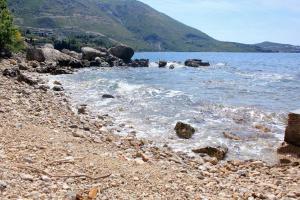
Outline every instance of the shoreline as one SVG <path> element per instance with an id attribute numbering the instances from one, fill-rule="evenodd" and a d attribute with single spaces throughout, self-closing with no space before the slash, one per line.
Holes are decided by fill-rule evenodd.
<path id="1" fill-rule="evenodd" d="M 0 69 L 1 73 L 0 78 L 0 123 L 1 142 L 0 151 L 1 168 L 0 177 L 0 195 L 7 199 L 27 198 L 32 199 L 73 199 L 77 196 L 88 197 L 92 190 L 96 188 L 97 199 L 134 199 L 139 198 L 152 199 L 176 197 L 174 199 L 222 199 L 235 198 L 250 199 L 259 198 L 276 199 L 286 197 L 297 199 L 300 195 L 299 187 L 300 181 L 299 164 L 279 165 L 269 166 L 261 161 L 223 161 L 219 162 L 209 157 L 202 157 L 191 158 L 186 155 L 174 152 L 167 147 L 159 148 L 145 140 L 138 139 L 133 136 L 117 136 L 101 129 L 107 123 L 114 123 L 88 114 L 78 114 L 73 112 L 68 98 L 63 91 L 53 91 L 45 86 L 45 80 L 40 80 L 40 84 L 31 86 L 14 78 L 7 78 L 2 75 L 3 70 L 11 67 L 19 61 L 3 60 Z M 35 72 L 25 72 L 30 80 L 43 77 Z"/>

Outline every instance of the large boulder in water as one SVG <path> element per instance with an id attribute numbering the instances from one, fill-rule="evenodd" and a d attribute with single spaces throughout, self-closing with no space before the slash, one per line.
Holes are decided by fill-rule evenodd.
<path id="1" fill-rule="evenodd" d="M 113 47 L 109 49 L 109 53 L 110 53 L 115 56 L 125 61 L 125 62 L 129 62 L 133 56 L 134 54 L 134 50 L 131 48 L 127 46 L 122 45 L 118 45 L 120 46 Z"/>
<path id="2" fill-rule="evenodd" d="M 102 52 L 96 49 L 89 47 L 84 47 L 81 49 L 82 53 L 82 59 L 88 60 L 91 61 L 95 59 L 97 57 L 103 57 L 107 56 L 107 53 L 106 52 Z"/>
<path id="3" fill-rule="evenodd" d="M 219 160 L 223 160 L 225 157 L 228 151 L 228 148 L 227 147 L 223 147 L 219 146 L 217 147 L 208 147 L 195 149 L 191 150 L 195 153 L 201 153 L 209 155 L 210 157 L 214 157 L 218 159 Z"/>
<path id="4" fill-rule="evenodd" d="M 210 66 L 211 65 L 207 62 L 202 62 L 202 60 L 198 59 L 189 59 L 185 61 L 185 66 L 194 67 L 206 66 Z"/>
<path id="5" fill-rule="evenodd" d="M 300 146 L 300 109 L 295 111 L 294 111 L 289 114 L 288 125 L 286 128 L 284 141 L 290 144 L 297 145 L 295 146 Z"/>
<path id="6" fill-rule="evenodd" d="M 167 66 L 167 62 L 165 61 L 159 61 L 159 68 L 162 68 Z"/>
<path id="7" fill-rule="evenodd" d="M 192 137 L 192 136 L 195 132 L 195 130 L 191 125 L 180 122 L 177 122 L 176 127 L 175 125 L 175 130 L 178 137 L 184 139 L 188 139 Z"/>

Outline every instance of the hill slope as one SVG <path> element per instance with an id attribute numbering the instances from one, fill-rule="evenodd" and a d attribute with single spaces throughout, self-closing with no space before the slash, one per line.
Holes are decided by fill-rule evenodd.
<path id="1" fill-rule="evenodd" d="M 281 52 L 296 53 L 300 53 L 300 46 L 296 46 L 288 44 L 284 44 L 269 42 L 263 42 L 255 45 L 265 50 L 269 50 L 273 52 Z"/>
<path id="2" fill-rule="evenodd" d="M 37 28 L 43 28 L 58 33 L 64 33 L 68 31 L 80 31 L 100 34 L 131 46 L 137 50 L 168 51 L 249 51 L 261 51 L 260 47 L 236 43 L 217 41 L 206 34 L 200 31 L 185 25 L 157 11 L 143 3 L 135 0 L 8 0 L 10 7 L 14 13 L 17 24 L 24 28 L 32 27 Z"/>

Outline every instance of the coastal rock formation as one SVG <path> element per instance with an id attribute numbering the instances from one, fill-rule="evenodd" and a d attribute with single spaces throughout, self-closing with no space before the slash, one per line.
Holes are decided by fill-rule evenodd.
<path id="1" fill-rule="evenodd" d="M 123 45 L 118 45 L 120 46 L 113 47 L 109 49 L 109 52 L 113 55 L 125 61 L 125 62 L 129 62 L 133 56 L 134 54 L 134 50 L 130 47 Z"/>
<path id="2" fill-rule="evenodd" d="M 106 99 L 109 98 L 116 98 L 112 95 L 108 94 L 104 94 L 103 96 L 102 94 L 102 98 Z"/>
<path id="3" fill-rule="evenodd" d="M 218 159 L 219 160 L 223 160 L 225 157 L 228 151 L 228 148 L 227 147 L 223 147 L 220 146 L 216 147 L 208 147 L 196 149 L 191 150 L 195 153 L 201 153 L 209 155 L 210 157 L 214 157 Z"/>
<path id="4" fill-rule="evenodd" d="M 289 114 L 288 125 L 286 128 L 284 141 L 290 144 L 297 145 L 295 146 L 300 146 L 300 110 L 295 110 L 297 111 L 294 111 Z"/>
<path id="5" fill-rule="evenodd" d="M 26 59 L 29 61 L 34 61 L 43 62 L 45 61 L 45 57 L 41 48 L 29 47 L 28 47 L 26 51 Z"/>
<path id="6" fill-rule="evenodd" d="M 187 60 L 186 60 L 184 64 L 185 64 L 185 66 L 193 67 L 197 67 L 195 68 L 202 66 L 209 66 L 211 65 L 207 62 L 202 62 L 202 60 L 198 59 L 189 59 Z"/>
<path id="7" fill-rule="evenodd" d="M 89 47 L 84 47 L 81 49 L 82 53 L 82 59 L 83 59 L 87 60 L 92 61 L 97 57 L 103 57 L 107 56 L 107 53 L 106 52 L 102 52 L 96 49 Z"/>
<path id="8" fill-rule="evenodd" d="M 149 67 L 149 59 L 136 59 L 134 60 L 129 63 L 128 64 L 129 67 Z"/>
<path id="9" fill-rule="evenodd" d="M 188 139 L 192 137 L 192 136 L 195 132 L 195 130 L 191 125 L 180 122 L 177 122 L 176 127 L 175 125 L 175 130 L 178 137 L 184 139 Z"/>
<path id="10" fill-rule="evenodd" d="M 159 68 L 161 68 L 166 67 L 167 63 L 166 61 L 159 61 L 158 65 L 159 63 Z"/>

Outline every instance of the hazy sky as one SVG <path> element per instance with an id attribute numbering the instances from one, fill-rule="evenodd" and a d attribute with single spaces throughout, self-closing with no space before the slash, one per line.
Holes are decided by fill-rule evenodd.
<path id="1" fill-rule="evenodd" d="M 247 43 L 256 43 L 264 41 L 269 41 L 294 44 L 300 45 L 300 0 L 139 0 L 166 14 L 184 23 L 200 30 L 219 40 Z"/>

